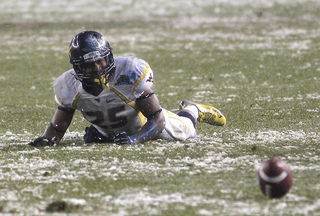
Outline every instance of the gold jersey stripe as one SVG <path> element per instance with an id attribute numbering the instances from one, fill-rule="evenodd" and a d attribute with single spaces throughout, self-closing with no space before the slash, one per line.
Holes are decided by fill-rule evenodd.
<path id="1" fill-rule="evenodd" d="M 139 79 L 133 87 L 132 91 L 133 89 L 133 91 L 137 88 L 144 78 L 148 72 L 150 68 L 150 66 L 151 65 L 147 64 L 142 74 Z"/>
<path id="2" fill-rule="evenodd" d="M 113 87 L 111 87 L 111 90 L 115 92 L 118 96 L 130 106 L 138 112 L 138 115 L 143 126 L 146 122 L 147 122 L 147 120 L 145 116 L 139 111 L 138 111 L 135 103 L 126 98 L 123 94 Z"/>
<path id="3" fill-rule="evenodd" d="M 75 98 L 72 103 L 72 108 L 75 109 L 77 108 L 77 103 L 81 95 L 79 92 L 75 97 Z"/>
<path id="4" fill-rule="evenodd" d="M 58 101 L 61 106 L 62 104 L 62 103 L 59 97 L 55 96 L 55 97 Z"/>
<path id="5" fill-rule="evenodd" d="M 113 87 L 111 87 L 111 90 L 115 92 L 119 97 L 129 105 L 136 110 L 137 110 L 136 105 L 135 103 L 126 98 L 123 94 Z"/>
<path id="6" fill-rule="evenodd" d="M 147 123 L 147 119 L 139 110 L 138 115 L 141 121 L 142 126 L 143 125 Z"/>

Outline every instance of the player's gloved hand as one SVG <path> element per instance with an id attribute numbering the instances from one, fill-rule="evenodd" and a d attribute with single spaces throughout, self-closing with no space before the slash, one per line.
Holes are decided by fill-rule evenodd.
<path id="1" fill-rule="evenodd" d="M 126 132 L 121 132 L 117 134 L 114 137 L 114 142 L 119 145 L 128 144 L 133 144 L 133 142 L 127 134 Z"/>
<path id="2" fill-rule="evenodd" d="M 28 143 L 28 145 L 30 145 L 34 147 L 38 147 L 53 146 L 55 143 L 57 139 L 58 138 L 54 137 L 52 139 L 42 136 L 44 137 L 40 137 L 36 138 L 33 142 Z"/>

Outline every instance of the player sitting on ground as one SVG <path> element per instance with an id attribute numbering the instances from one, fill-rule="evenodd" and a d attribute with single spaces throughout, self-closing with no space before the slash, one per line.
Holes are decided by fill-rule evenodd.
<path id="1" fill-rule="evenodd" d="M 162 108 L 152 88 L 153 84 L 153 71 L 147 62 L 141 59 L 133 57 L 113 57 L 112 49 L 109 44 L 100 33 L 93 31 L 84 31 L 75 36 L 70 43 L 69 52 L 70 62 L 74 67 L 62 74 L 54 83 L 55 98 L 58 106 L 50 124 L 42 136 L 29 143 L 29 145 L 37 147 L 46 146 L 51 146 L 60 142 L 71 122 L 76 109 L 83 113 L 83 117 L 93 125 L 85 129 L 84 143 L 101 143 L 134 144 L 156 139 L 183 140 L 196 137 L 195 125 L 197 120 L 211 124 L 221 126 L 226 123 L 226 118 L 214 107 L 195 103 L 185 100 L 180 103 L 180 111 L 176 114 Z"/>

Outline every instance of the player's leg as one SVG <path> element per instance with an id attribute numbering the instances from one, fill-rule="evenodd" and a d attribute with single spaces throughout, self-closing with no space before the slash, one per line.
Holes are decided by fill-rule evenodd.
<path id="1" fill-rule="evenodd" d="M 184 116 L 187 111 L 193 114 L 193 115 L 197 121 L 202 122 L 208 123 L 209 124 L 218 126 L 222 126 L 226 124 L 226 119 L 224 115 L 217 109 L 214 107 L 202 104 L 195 103 L 187 100 L 183 100 L 182 102 L 181 100 L 179 107 L 180 111 L 176 114 L 180 115 L 183 114 Z"/>
<path id="2" fill-rule="evenodd" d="M 191 113 L 187 116 L 180 116 L 174 113 L 167 110 L 163 109 L 163 113 L 165 117 L 166 125 L 165 123 L 165 128 L 156 138 L 156 139 L 175 140 L 185 140 L 191 138 L 195 138 L 196 136 L 195 121 L 194 116 L 193 118 Z"/>

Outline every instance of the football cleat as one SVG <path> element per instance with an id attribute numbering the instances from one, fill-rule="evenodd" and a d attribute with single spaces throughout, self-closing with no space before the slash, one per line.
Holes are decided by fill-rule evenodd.
<path id="1" fill-rule="evenodd" d="M 180 102 L 179 106 L 179 110 L 181 110 L 187 107 L 188 106 L 192 105 L 196 106 L 199 112 L 199 116 L 197 120 L 197 121 L 202 122 L 209 123 L 207 124 L 218 126 L 222 126 L 226 124 L 226 119 L 224 115 L 217 109 L 214 107 L 202 104 L 195 103 L 187 100 L 184 100 Z"/>

